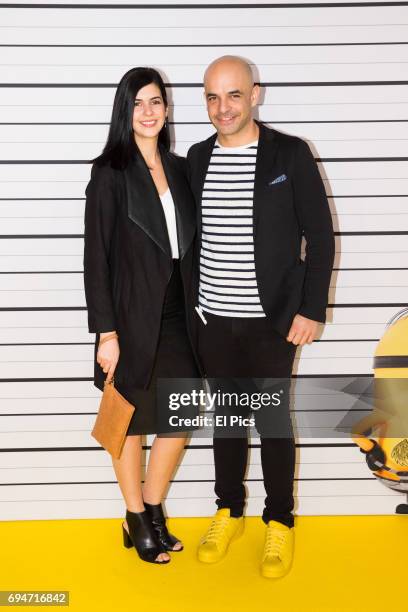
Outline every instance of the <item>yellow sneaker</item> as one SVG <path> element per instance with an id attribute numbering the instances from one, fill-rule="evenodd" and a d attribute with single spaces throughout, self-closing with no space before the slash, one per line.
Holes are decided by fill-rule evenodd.
<path id="1" fill-rule="evenodd" d="M 230 517 L 230 508 L 222 508 L 217 511 L 205 536 L 200 541 L 198 549 L 198 560 L 205 563 L 214 563 L 220 560 L 227 552 L 230 542 L 238 537 L 243 533 L 244 523 L 243 516 L 239 517 Z"/>
<path id="2" fill-rule="evenodd" d="M 277 578 L 286 574 L 289 570 L 293 559 L 294 541 L 294 528 L 290 528 L 283 524 L 274 520 L 270 520 L 267 526 L 264 551 L 261 563 L 261 575 L 268 578 Z"/>

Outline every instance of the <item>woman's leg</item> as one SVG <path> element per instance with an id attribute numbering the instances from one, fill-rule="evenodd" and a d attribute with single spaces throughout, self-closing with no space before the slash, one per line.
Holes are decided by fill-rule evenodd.
<path id="1" fill-rule="evenodd" d="M 147 504 L 159 504 L 162 500 L 171 477 L 175 469 L 178 460 L 185 445 L 186 437 L 180 434 L 180 437 L 156 437 L 151 448 L 145 479 L 143 490 L 143 497 Z M 182 547 L 181 543 L 177 543 L 174 547 L 175 551 Z"/>
<path id="2" fill-rule="evenodd" d="M 124 499 L 128 510 L 132 512 L 143 512 L 145 509 L 143 502 L 141 481 L 142 479 L 142 470 L 141 466 L 142 454 L 142 443 L 140 435 L 130 435 L 126 437 L 120 459 L 112 458 L 113 467 Z M 160 553 L 157 558 L 159 560 L 165 560 L 169 559 L 168 553 Z M 125 529 L 129 531 L 126 519 L 124 522 Z"/>

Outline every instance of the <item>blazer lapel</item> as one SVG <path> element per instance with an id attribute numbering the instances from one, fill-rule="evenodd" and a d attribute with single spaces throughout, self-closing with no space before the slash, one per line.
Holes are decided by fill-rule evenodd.
<path id="1" fill-rule="evenodd" d="M 200 237 L 201 235 L 202 211 L 202 196 L 204 184 L 212 153 L 215 142 L 217 138 L 217 132 L 210 137 L 210 138 L 203 142 L 203 149 L 200 155 L 200 164 L 195 173 L 192 183 L 192 187 L 197 205 L 197 226 Z"/>
<path id="2" fill-rule="evenodd" d="M 139 154 L 129 163 L 124 172 L 127 195 L 127 206 L 129 218 L 141 228 L 160 248 L 165 253 L 171 258 L 171 248 L 167 228 L 166 221 L 160 198 L 155 185 L 148 168 L 143 158 Z"/>
<path id="3" fill-rule="evenodd" d="M 254 184 L 253 207 L 253 234 L 255 238 L 259 216 L 261 200 L 263 196 L 267 197 L 266 190 L 270 177 L 273 176 L 273 169 L 278 147 L 277 139 L 273 131 L 269 129 L 261 123 L 256 121 L 259 128 L 259 135 Z"/>
<path id="4" fill-rule="evenodd" d="M 193 197 L 187 179 L 182 170 L 178 161 L 173 155 L 170 155 L 161 147 L 161 157 L 163 166 L 172 196 L 175 207 L 179 252 L 179 258 L 182 259 L 186 253 L 194 237 L 196 229 L 195 207 Z"/>

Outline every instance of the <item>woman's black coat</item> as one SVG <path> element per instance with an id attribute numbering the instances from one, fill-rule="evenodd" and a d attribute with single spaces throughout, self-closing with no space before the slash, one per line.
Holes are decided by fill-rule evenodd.
<path id="1" fill-rule="evenodd" d="M 149 383 L 158 342 L 162 310 L 167 285 L 173 269 L 171 250 L 165 218 L 159 194 L 144 159 L 140 155 L 133 158 L 125 170 L 113 169 L 109 164 L 100 166 L 93 164 L 90 180 L 86 188 L 84 247 L 84 284 L 88 315 L 89 333 L 96 333 L 94 356 L 94 385 L 102 390 L 106 376 L 96 360 L 96 356 L 100 333 L 116 330 L 119 336 L 120 356 L 114 375 L 116 384 L 146 389 Z M 187 180 L 185 159 L 167 151 L 160 145 L 161 159 L 175 206 L 181 274 L 183 279 L 186 307 L 191 308 L 190 291 L 193 240 L 196 229 L 195 205 Z"/>

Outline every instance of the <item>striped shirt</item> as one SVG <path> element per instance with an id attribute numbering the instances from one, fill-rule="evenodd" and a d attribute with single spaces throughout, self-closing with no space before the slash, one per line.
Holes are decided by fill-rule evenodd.
<path id="1" fill-rule="evenodd" d="M 210 161 L 204 185 L 202 199 L 202 241 L 200 257 L 199 306 L 202 310 L 221 316 L 242 317 L 261 317 L 265 316 L 259 297 L 255 271 L 253 231 L 253 193 L 258 141 L 239 147 L 222 147 L 216 140 Z"/>

